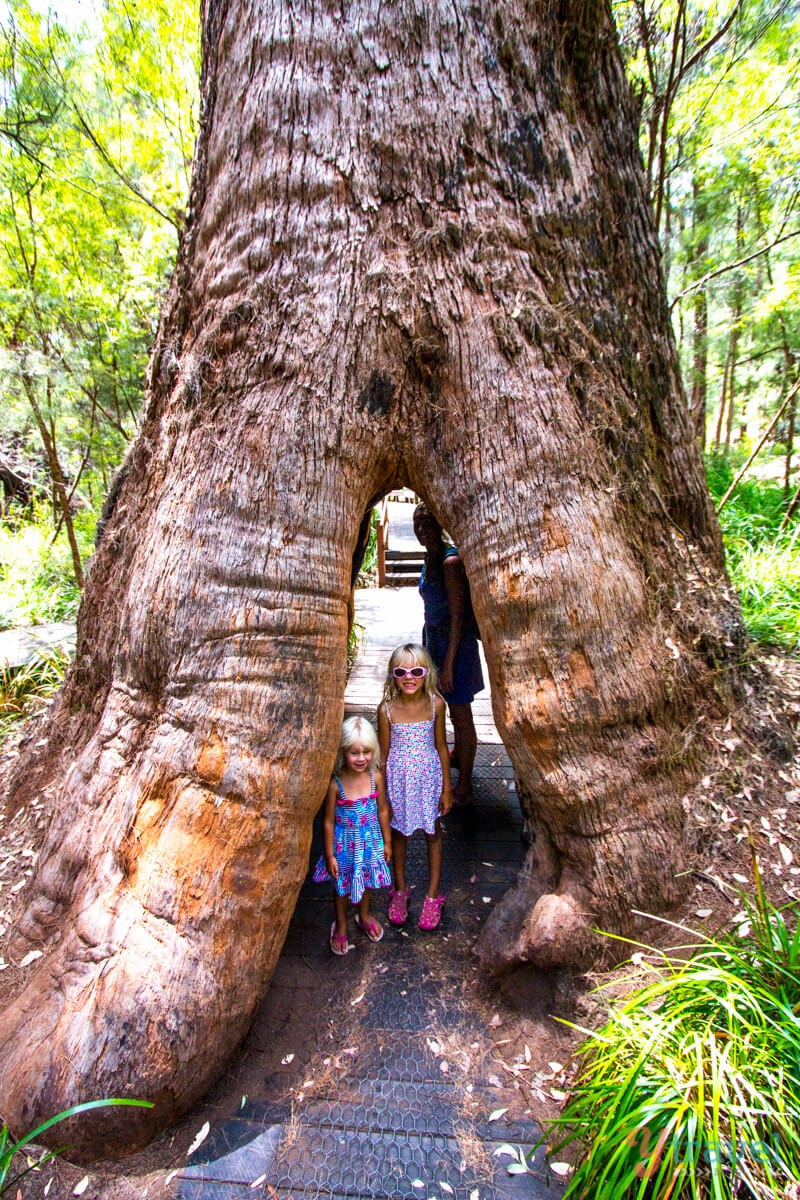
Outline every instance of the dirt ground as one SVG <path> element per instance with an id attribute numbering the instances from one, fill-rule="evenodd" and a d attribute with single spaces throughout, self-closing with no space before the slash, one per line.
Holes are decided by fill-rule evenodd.
<path id="1" fill-rule="evenodd" d="M 768 894 L 777 906 L 800 900 L 800 758 L 795 751 L 800 727 L 800 662 L 763 654 L 749 666 L 744 702 L 723 720 L 701 714 L 686 739 L 703 745 L 707 755 L 706 772 L 684 799 L 692 858 L 686 902 L 669 920 L 696 929 L 739 929 L 746 934 L 740 896 L 752 890 L 754 846 Z M 326 1069 L 325 1044 L 329 1031 L 320 1015 L 324 971 L 318 988 L 274 987 L 236 1059 L 206 1099 L 144 1151 L 118 1163 L 75 1166 L 62 1157 L 29 1172 L 16 1194 L 22 1200 L 46 1196 L 58 1200 L 81 1195 L 87 1200 L 166 1200 L 175 1193 L 169 1174 L 185 1164 L 190 1145 L 205 1123 L 233 1113 L 245 1096 L 263 1091 L 264 1080 L 271 1077 L 287 1096 L 297 1096 L 313 1073 Z M 580 1038 L 556 1017 L 587 1026 L 601 1022 L 611 997 L 636 982 L 637 969 L 646 970 L 646 954 L 641 966 L 629 964 L 620 975 L 545 978 L 524 969 L 497 983 L 483 979 L 466 956 L 463 988 L 473 989 L 484 1013 L 494 1066 L 492 1084 L 500 1090 L 510 1115 L 529 1115 L 542 1124 L 557 1114 L 575 1068 L 572 1054 Z M 0 1003 L 5 972 L 11 976 L 20 965 L 6 962 L 4 947 L 34 864 L 47 819 L 44 803 L 36 801 L 12 816 L 0 808 Z M 642 937 L 652 946 L 675 944 L 674 926 L 651 923 Z M 20 735 L 7 741 L 0 759 L 0 795 L 16 759 Z M 292 1059 L 287 1063 L 285 1032 L 291 1029 Z M 25 730 L 25 737 L 36 736 L 36 720 Z M 38 1164 L 42 1151 L 33 1151 L 28 1162 Z"/>

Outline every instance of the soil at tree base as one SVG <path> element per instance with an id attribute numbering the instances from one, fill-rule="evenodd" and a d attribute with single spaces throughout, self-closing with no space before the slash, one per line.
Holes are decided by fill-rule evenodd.
<path id="1" fill-rule="evenodd" d="M 570 1054 L 577 1040 L 554 1016 L 595 1024 L 604 1018 L 607 1000 L 590 990 L 609 975 L 576 980 L 544 979 L 525 969 L 496 983 L 480 979 L 468 952 L 473 930 L 505 884 L 496 838 L 493 859 L 480 847 L 481 807 L 473 831 L 460 815 L 452 820 L 448 835 L 451 898 L 440 933 L 421 935 L 412 922 L 406 938 L 388 926 L 384 942 L 373 946 L 352 931 L 358 947 L 342 960 L 332 960 L 325 944 L 330 905 L 322 887 L 305 886 L 276 977 L 243 1048 L 209 1096 L 146 1150 L 119 1163 L 80 1168 L 60 1159 L 31 1174 L 19 1187 L 23 1200 L 47 1194 L 53 1200 L 66 1200 L 88 1174 L 84 1196 L 92 1200 L 160 1200 L 179 1195 L 189 1146 L 206 1122 L 217 1132 L 236 1122 L 287 1126 L 298 1148 L 304 1135 L 302 1107 L 328 1103 L 359 1086 L 359 1060 L 389 1045 L 388 1033 L 367 1015 L 372 999 L 388 1014 L 403 981 L 417 993 L 406 1019 L 393 1007 L 388 1024 L 416 1024 L 424 1010 L 426 1028 L 400 1031 L 427 1056 L 429 1080 L 406 1080 L 419 1086 L 434 1079 L 444 1095 L 454 1080 L 466 1104 L 450 1107 L 455 1141 L 474 1178 L 488 1181 L 486 1152 L 509 1131 L 527 1134 L 557 1112 L 571 1075 Z M 751 830 L 770 897 L 778 905 L 800 897 L 800 765 L 794 752 L 800 716 L 800 663 L 765 655 L 752 663 L 745 701 L 729 719 L 703 713 L 692 730 L 711 754 L 709 769 L 685 800 L 694 868 L 685 905 L 670 918 L 696 928 L 727 928 L 737 908 L 736 889 L 747 891 L 752 876 L 747 831 Z M 12 891 L 28 874 L 47 819 L 43 803 L 3 816 L 0 874 L 4 936 L 22 895 Z M 669 928 L 651 923 L 642 938 L 665 947 L 672 940 Z M 11 740 L 2 755 L 0 782 L 7 778 L 19 751 Z M 516 818 L 507 809 L 507 868 L 522 848 L 511 850 Z M 489 1128 L 484 1120 L 491 1107 L 506 1108 L 500 1128 Z M 402 1106 L 385 1096 L 385 1104 L 403 1121 Z M 16 738 L 37 736 L 35 721 Z M 0 1003 L 4 979 L 16 971 L 0 971 Z M 430 979 L 435 982 L 425 1001 L 420 997 Z M 471 1081 L 477 1113 L 464 1086 Z M 217 1187 L 209 1196 L 236 1196 Z M 489 1136 L 472 1137 L 470 1127 Z"/>

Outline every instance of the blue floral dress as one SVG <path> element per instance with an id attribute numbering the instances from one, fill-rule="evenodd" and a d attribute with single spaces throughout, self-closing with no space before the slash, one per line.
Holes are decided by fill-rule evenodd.
<path id="1" fill-rule="evenodd" d="M 370 795 L 348 800 L 338 776 L 332 776 L 338 791 L 335 813 L 333 853 L 338 862 L 339 870 L 338 878 L 334 881 L 327 870 L 324 854 L 318 860 L 312 877 L 315 882 L 332 881 L 338 895 L 347 896 L 356 904 L 361 900 L 366 889 L 387 886 L 391 883 L 391 875 L 385 861 L 383 839 L 377 812 L 378 793 L 375 784 L 374 772 L 370 771 Z"/>

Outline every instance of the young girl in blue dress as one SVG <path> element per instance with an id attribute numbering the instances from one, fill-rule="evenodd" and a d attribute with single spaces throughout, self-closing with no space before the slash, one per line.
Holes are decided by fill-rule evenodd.
<path id="1" fill-rule="evenodd" d="M 334 886 L 335 919 L 330 929 L 330 949 L 337 956 L 345 955 L 351 947 L 347 935 L 347 911 L 348 899 L 358 906 L 355 923 L 371 942 L 379 942 L 384 934 L 383 926 L 370 914 L 370 889 L 387 886 L 392 882 L 388 866 L 392 856 L 390 819 L 375 729 L 367 719 L 356 716 L 344 722 L 333 776 L 326 796 L 323 819 L 324 852 L 317 863 L 313 876 L 315 882 L 330 880 Z"/>
<path id="2" fill-rule="evenodd" d="M 407 920 L 410 891 L 405 874 L 407 837 L 421 829 L 426 835 L 429 881 L 418 923 L 421 930 L 433 930 L 438 927 L 445 898 L 439 890 L 442 864 L 442 839 L 439 817 L 447 813 L 452 804 L 449 764 L 445 732 L 445 702 L 436 690 L 436 672 L 429 654 L 422 646 L 406 644 L 396 648 L 389 661 L 383 701 L 378 712 L 380 748 L 386 763 L 387 790 L 391 813 L 395 885 L 392 889 L 388 915 L 391 924 L 402 926 Z"/>

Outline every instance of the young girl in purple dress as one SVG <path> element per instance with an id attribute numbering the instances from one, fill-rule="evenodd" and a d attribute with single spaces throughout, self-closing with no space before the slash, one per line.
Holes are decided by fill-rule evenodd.
<path id="1" fill-rule="evenodd" d="M 378 743 L 374 727 L 365 718 L 353 717 L 344 722 L 333 776 L 326 796 L 323 819 L 324 853 L 317 862 L 313 876 L 314 882 L 333 881 L 335 918 L 330 930 L 330 949 L 337 956 L 345 955 L 351 947 L 347 935 L 347 899 L 358 905 L 355 923 L 371 942 L 379 942 L 383 936 L 383 927 L 370 913 L 370 889 L 390 885 L 391 877 L 388 867 L 392 856 L 392 839 L 383 777 L 379 769 L 380 761 Z"/>
<path id="2" fill-rule="evenodd" d="M 407 644 L 396 648 L 389 661 L 383 701 L 378 712 L 378 729 L 381 754 L 386 766 L 387 793 L 390 806 L 395 884 L 390 892 L 389 921 L 402 926 L 407 920 L 410 891 L 405 875 L 407 838 L 418 829 L 426 835 L 429 881 L 418 925 L 424 931 L 438 928 L 445 899 L 439 890 L 442 864 L 442 839 L 439 817 L 447 813 L 452 804 L 448 753 L 445 732 L 445 702 L 436 690 L 436 672 L 429 654 L 421 645 Z"/>

